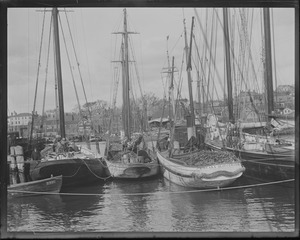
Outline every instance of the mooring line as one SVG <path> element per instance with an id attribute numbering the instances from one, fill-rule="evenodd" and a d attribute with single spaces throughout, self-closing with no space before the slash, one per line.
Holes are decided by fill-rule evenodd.
<path id="1" fill-rule="evenodd" d="M 191 193 L 206 192 L 220 191 L 227 190 L 240 189 L 247 188 L 264 186 L 269 185 L 273 185 L 282 183 L 286 183 L 294 181 L 296 179 L 290 179 L 286 180 L 278 181 L 264 183 L 254 184 L 239 186 L 221 188 L 205 189 L 200 190 L 200 189 L 196 190 L 192 190 L 168 192 L 158 192 L 138 193 L 119 193 L 121 194 L 115 193 L 117 194 L 109 193 L 96 194 L 90 193 L 64 193 L 44 192 L 40 192 L 24 191 L 12 190 L 8 190 L 8 193 L 25 193 L 29 194 L 50 195 L 56 195 L 77 196 L 125 196 L 129 196 L 150 195 L 171 194 Z"/>

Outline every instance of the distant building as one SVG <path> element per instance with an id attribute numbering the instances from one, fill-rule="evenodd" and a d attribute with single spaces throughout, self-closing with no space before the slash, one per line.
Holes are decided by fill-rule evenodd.
<path id="1" fill-rule="evenodd" d="M 293 93 L 295 92 L 295 90 L 294 86 L 290 85 L 279 85 L 275 91 L 275 92 L 280 93 L 284 92 Z"/>
<path id="2" fill-rule="evenodd" d="M 19 132 L 19 136 L 23 137 L 27 137 L 28 135 L 28 125 L 32 120 L 32 114 L 28 113 L 20 113 L 18 114 L 15 112 L 8 116 L 8 132 Z"/>

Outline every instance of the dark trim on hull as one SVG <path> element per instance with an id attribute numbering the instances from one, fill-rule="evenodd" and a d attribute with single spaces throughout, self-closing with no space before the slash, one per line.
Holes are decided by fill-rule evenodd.
<path id="1" fill-rule="evenodd" d="M 229 148 L 225 148 L 226 151 L 229 151 L 235 153 L 236 156 L 239 157 L 244 160 L 255 160 L 253 159 L 262 160 L 278 160 L 287 162 L 292 162 L 294 163 L 295 156 L 293 155 L 275 154 L 265 153 L 253 152 L 249 152 L 235 149 Z M 221 147 L 215 146 L 212 144 L 206 144 L 207 147 L 213 150 L 221 150 Z"/>
<path id="2" fill-rule="evenodd" d="M 255 179 L 265 182 L 266 181 L 278 181 L 290 179 L 295 179 L 295 165 L 294 156 L 288 155 L 276 154 L 278 155 L 270 154 L 248 153 L 244 152 L 246 151 L 241 151 L 228 148 L 225 149 L 228 151 L 234 152 L 236 156 L 241 158 L 242 162 L 246 169 L 243 176 Z M 212 144 L 207 144 L 208 147 L 215 150 L 220 150 L 221 148 Z"/>
<path id="3" fill-rule="evenodd" d="M 293 167 L 289 166 L 281 166 L 274 164 L 266 164 L 265 162 L 251 161 L 247 161 L 247 160 L 243 162 L 243 163 L 246 169 L 245 173 L 243 174 L 247 177 L 253 177 L 257 179 L 259 179 L 263 181 L 267 180 L 270 181 L 277 181 L 290 179 L 294 179 L 295 177 L 295 171 Z"/>
<path id="4" fill-rule="evenodd" d="M 63 175 L 63 181 L 62 188 L 76 186 L 80 186 L 88 184 L 94 182 L 103 180 L 110 175 L 109 174 L 105 162 L 99 159 L 90 160 L 80 159 L 67 159 L 63 160 L 57 160 L 42 162 L 37 163 L 37 162 L 31 164 L 30 176 L 34 180 L 44 179 L 52 176 L 50 175 L 56 176 Z"/>

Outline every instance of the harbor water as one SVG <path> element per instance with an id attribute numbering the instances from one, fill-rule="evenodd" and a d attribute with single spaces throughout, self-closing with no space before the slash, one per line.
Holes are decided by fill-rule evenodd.
<path id="1" fill-rule="evenodd" d="M 161 177 L 136 181 L 114 180 L 110 179 L 104 182 L 99 182 L 90 186 L 74 188 L 58 194 L 34 196 L 12 199 L 8 199 L 7 210 L 7 231 L 23 233 L 59 232 L 63 233 L 108 232 L 185 232 L 189 233 L 196 232 L 202 233 L 225 232 L 261 232 L 290 233 L 295 231 L 295 194 L 294 181 L 287 184 L 266 184 L 256 185 L 244 176 L 239 179 L 227 189 L 199 190 L 178 186 Z"/>

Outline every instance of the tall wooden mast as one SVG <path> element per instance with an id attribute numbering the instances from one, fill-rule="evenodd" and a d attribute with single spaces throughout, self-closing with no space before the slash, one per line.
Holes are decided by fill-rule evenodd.
<path id="1" fill-rule="evenodd" d="M 131 129 L 130 118 L 130 104 L 129 89 L 130 91 L 129 84 L 129 66 L 128 59 L 129 61 L 128 50 L 128 41 L 127 22 L 126 9 L 124 9 L 124 27 L 123 38 L 124 42 L 123 57 L 124 62 L 123 63 L 124 68 L 123 77 L 124 77 L 123 82 L 123 115 L 124 119 L 123 120 L 123 124 L 125 135 L 129 139 L 131 135 L 130 131 Z"/>
<path id="2" fill-rule="evenodd" d="M 230 51 L 229 33 L 228 28 L 228 13 L 227 8 L 223 8 L 223 14 L 224 30 L 225 50 L 226 60 L 226 64 L 227 84 L 227 90 L 228 96 L 227 96 L 229 116 L 229 121 L 232 123 L 234 123 L 233 107 L 232 88 L 231 70 Z"/>
<path id="3" fill-rule="evenodd" d="M 61 63 L 60 51 L 59 38 L 58 18 L 58 10 L 57 8 L 53 8 L 52 13 L 53 19 L 54 39 L 55 56 L 56 76 L 58 86 L 58 90 L 59 110 L 60 130 L 60 134 L 62 138 L 65 138 L 65 128 L 64 111 L 63 92 L 62 80 Z"/>
<path id="4" fill-rule="evenodd" d="M 265 62 L 264 66 L 265 66 L 264 72 L 265 84 L 266 104 L 265 102 L 266 114 L 271 115 L 274 110 L 274 104 L 273 89 L 272 68 L 271 44 L 270 27 L 270 17 L 269 8 L 264 8 L 263 11 L 264 26 L 265 48 Z"/>
<path id="5" fill-rule="evenodd" d="M 185 19 L 184 22 L 184 27 L 185 43 L 186 59 L 187 65 L 188 85 L 189 90 L 190 110 L 190 118 L 191 119 L 187 118 L 188 132 L 188 139 L 192 136 L 196 136 L 195 129 L 195 123 L 194 106 L 193 99 L 192 88 L 191 69 L 192 71 L 191 62 L 191 55 L 192 43 L 193 29 L 194 21 L 194 17 L 192 17 L 191 37 L 190 40 L 190 47 L 188 47 L 187 42 L 187 36 L 186 32 Z"/>

